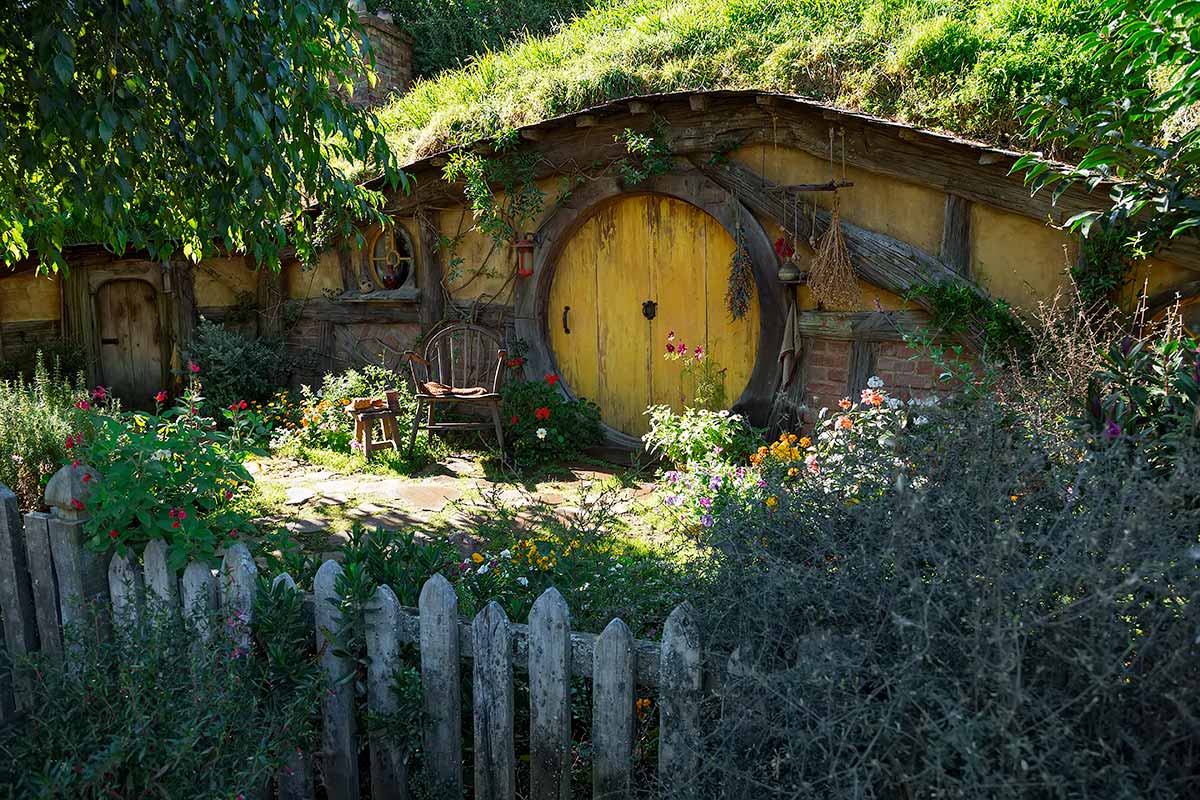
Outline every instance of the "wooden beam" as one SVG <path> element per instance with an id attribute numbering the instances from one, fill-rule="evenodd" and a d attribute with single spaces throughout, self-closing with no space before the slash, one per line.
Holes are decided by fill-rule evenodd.
<path id="1" fill-rule="evenodd" d="M 418 216 L 420 257 L 418 264 L 417 283 L 422 293 L 422 301 L 420 307 L 420 320 L 423 332 L 429 333 L 435 325 L 444 318 L 446 292 L 443 285 L 444 274 L 440 241 L 440 211 L 424 209 Z"/>
<path id="2" fill-rule="evenodd" d="M 829 312 L 823 311 L 798 311 L 796 317 L 797 329 L 802 337 L 855 342 L 903 342 L 906 336 L 930 330 L 931 319 L 928 313 L 918 310 L 890 311 Z"/>
<path id="3" fill-rule="evenodd" d="M 356 300 L 321 298 L 311 298 L 304 301 L 301 313 L 302 320 L 327 321 L 340 324 L 379 323 L 416 323 L 420 321 L 419 299 L 407 300 Z"/>
<path id="4" fill-rule="evenodd" d="M 543 141 L 545 137 L 545 133 L 543 130 L 534 128 L 527 128 L 520 131 L 520 137 L 526 141 L 537 142 Z"/>
<path id="5" fill-rule="evenodd" d="M 597 119 L 594 115 L 588 114 L 585 114 L 575 117 L 575 128 L 590 128 L 597 125 Z"/>
<path id="6" fill-rule="evenodd" d="M 634 100 L 636 101 L 630 101 L 628 105 L 629 113 L 633 115 L 641 115 L 649 113 L 652 111 L 652 105 L 648 102 Z"/>
<path id="7" fill-rule="evenodd" d="M 697 112 L 702 112 L 708 109 L 709 105 L 709 98 L 705 95 L 694 94 L 689 96 L 689 105 L 692 111 Z"/>
<path id="8" fill-rule="evenodd" d="M 775 190 L 787 193 L 795 193 L 818 192 L 835 191 L 841 188 L 853 187 L 855 185 L 853 181 L 838 180 L 821 183 L 811 183 L 786 185 L 778 186 Z"/>
<path id="9" fill-rule="evenodd" d="M 939 255 L 942 261 L 953 268 L 964 278 L 970 277 L 972 259 L 971 238 L 971 202 L 959 195 L 947 194 L 945 199 L 942 241 Z"/>

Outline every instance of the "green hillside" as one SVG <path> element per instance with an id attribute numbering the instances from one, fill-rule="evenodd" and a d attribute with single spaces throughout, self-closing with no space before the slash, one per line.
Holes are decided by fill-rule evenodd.
<path id="1" fill-rule="evenodd" d="M 996 143 L 1006 142 L 1019 129 L 1013 113 L 1031 89 L 1043 83 L 1049 92 L 1077 100 L 1092 99 L 1120 79 L 1081 57 L 1072 39 L 1099 24 L 1095 0 L 616 0 L 599 6 L 552 35 L 524 40 L 418 85 L 381 111 L 396 150 L 406 159 L 618 97 L 684 89 L 751 88 L 795 93 L 907 122 L 944 129 Z"/>

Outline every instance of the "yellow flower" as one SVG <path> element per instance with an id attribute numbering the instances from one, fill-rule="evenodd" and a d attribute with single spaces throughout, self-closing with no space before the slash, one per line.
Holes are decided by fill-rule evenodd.
<path id="1" fill-rule="evenodd" d="M 773 509 L 777 506 L 778 502 L 778 498 L 775 496 L 771 496 L 766 499 L 765 503 L 768 508 Z"/>
<path id="2" fill-rule="evenodd" d="M 484 560 L 483 556 L 480 553 L 476 552 L 471 554 L 471 559 L 474 563 L 479 564 L 483 562 Z"/>
<path id="3" fill-rule="evenodd" d="M 811 439 L 808 437 L 802 437 L 799 443 L 801 448 L 807 448 L 811 447 L 812 443 Z"/>
<path id="4" fill-rule="evenodd" d="M 797 476 L 799 471 L 797 467 L 793 467 L 788 469 L 788 477 L 793 478 Z"/>

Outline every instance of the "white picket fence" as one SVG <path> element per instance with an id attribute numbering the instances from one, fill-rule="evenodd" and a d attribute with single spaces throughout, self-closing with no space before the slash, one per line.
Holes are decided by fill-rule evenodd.
<path id="1" fill-rule="evenodd" d="M 667 619 L 661 643 L 635 640 L 624 622 L 615 618 L 600 635 L 572 632 L 568 606 L 559 592 L 551 587 L 535 602 L 526 625 L 512 623 L 498 604 L 490 603 L 469 622 L 459 618 L 456 592 L 445 578 L 436 574 L 422 587 L 418 609 L 402 608 L 390 587 L 379 586 L 366 612 L 367 707 L 383 715 L 398 710 L 392 677 L 401 665 L 401 644 L 419 647 L 422 699 L 424 780 L 432 798 L 461 798 L 464 791 L 460 675 L 464 660 L 471 662 L 474 732 L 474 796 L 482 800 L 512 800 L 516 789 L 513 670 L 529 673 L 529 798 L 563 800 L 571 795 L 571 677 L 589 678 L 593 686 L 592 765 L 593 798 L 623 798 L 648 787 L 633 786 L 636 686 L 656 687 L 660 715 L 658 781 L 663 796 L 698 798 L 693 782 L 698 774 L 701 696 L 705 682 L 697 620 L 690 605 L 678 606 Z M 204 563 L 190 562 L 180 576 L 169 569 L 163 542 L 151 542 L 139 557 L 92 554 L 81 545 L 82 515 L 57 507 L 49 513 L 18 514 L 14 495 L 0 484 L 0 612 L 3 616 L 3 645 L 15 659 L 39 649 L 65 659 L 63 632 L 94 602 L 110 609 L 115 631 L 145 624 L 146 600 L 183 615 L 200 643 L 210 640 L 207 624 L 215 612 L 253 614 L 258 570 L 246 546 L 239 543 L 228 548 L 217 572 Z M 316 573 L 312 602 L 315 644 L 330 685 L 321 700 L 322 736 L 318 752 L 295 755 L 275 784 L 281 800 L 313 799 L 317 780 L 330 800 L 354 800 L 361 795 L 353 681 L 340 680 L 356 667 L 330 640 L 340 624 L 336 586 L 342 567 L 327 560 Z M 374 737 L 368 743 L 372 800 L 409 797 L 405 744 Z M 37 689 L 31 676 L 19 672 L 0 676 L 0 722 L 34 707 Z M 280 574 L 274 581 L 296 588 L 291 576 Z"/>

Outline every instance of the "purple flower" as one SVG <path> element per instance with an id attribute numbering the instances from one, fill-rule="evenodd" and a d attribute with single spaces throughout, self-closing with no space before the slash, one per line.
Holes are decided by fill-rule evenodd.
<path id="1" fill-rule="evenodd" d="M 668 481 L 673 483 L 677 482 L 680 478 L 680 472 L 672 470 L 665 473 L 665 476 Z"/>
<path id="2" fill-rule="evenodd" d="M 705 497 L 700 497 L 699 502 L 700 506 L 706 509 L 711 508 L 712 504 L 711 498 Z"/>
<path id="3" fill-rule="evenodd" d="M 710 478 L 709 484 L 709 488 L 714 491 L 718 490 L 721 486 L 722 480 L 720 476 L 715 475 Z"/>
<path id="4" fill-rule="evenodd" d="M 711 514 L 706 514 L 701 517 L 701 525 L 704 527 L 712 527 L 714 523 L 714 520 Z"/>
<path id="5" fill-rule="evenodd" d="M 1118 438 L 1122 432 L 1121 428 L 1114 420 L 1110 420 L 1105 424 L 1104 434 L 1107 439 L 1112 440 Z"/>
<path id="6" fill-rule="evenodd" d="M 766 488 L 767 484 L 766 480 L 760 478 L 757 482 L 757 484 L 756 484 L 758 488 Z"/>
<path id="7" fill-rule="evenodd" d="M 741 479 L 745 477 L 745 472 L 746 472 L 744 467 L 738 467 L 735 474 L 738 479 Z"/>
<path id="8" fill-rule="evenodd" d="M 679 495 L 667 495 L 664 500 L 665 504 L 669 506 L 675 506 L 679 504 Z"/>

